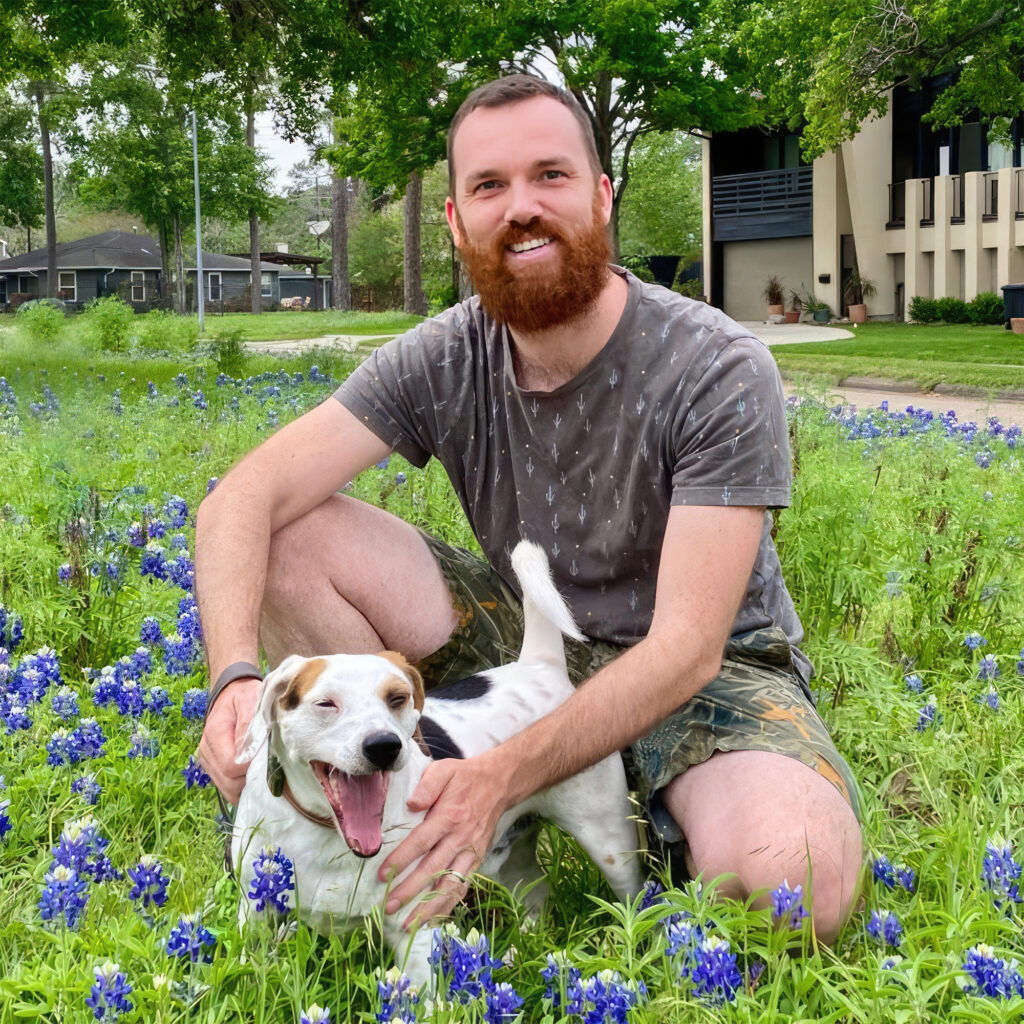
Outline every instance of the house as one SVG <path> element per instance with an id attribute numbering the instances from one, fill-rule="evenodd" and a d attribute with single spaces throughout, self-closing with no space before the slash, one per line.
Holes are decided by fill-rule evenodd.
<path id="1" fill-rule="evenodd" d="M 292 299 L 303 299 L 303 308 L 331 309 L 332 281 L 330 277 L 314 278 L 311 271 L 301 272 L 287 271 L 283 267 L 279 276 L 280 284 L 280 294 L 282 305 Z M 314 286 L 317 290 L 316 303 L 314 303 Z"/>
<path id="2" fill-rule="evenodd" d="M 869 319 L 905 319 L 913 296 L 971 298 L 983 291 L 998 291 L 1003 284 L 1024 281 L 1024 182 L 1021 155 L 1022 124 L 1016 119 L 1010 146 L 987 142 L 987 124 L 976 122 L 935 130 L 922 118 L 951 77 L 938 75 L 916 91 L 901 85 L 892 91 L 886 115 L 864 124 L 856 137 L 808 164 L 801 158 L 798 133 L 750 129 L 705 139 L 703 157 L 705 290 L 713 303 L 738 320 L 764 319 L 766 308 L 761 292 L 769 274 L 780 276 L 786 288 L 810 292 L 839 316 L 847 311 L 842 286 L 855 267 L 876 286 L 877 294 L 868 301 Z"/>
<path id="3" fill-rule="evenodd" d="M 80 308 L 95 297 L 118 295 L 142 312 L 165 298 L 160 247 L 150 235 L 113 230 L 57 245 L 58 296 L 73 308 Z M 28 299 L 46 294 L 47 251 L 43 247 L 18 256 L 0 260 L 0 308 L 13 307 Z M 207 307 L 220 308 L 232 300 L 242 300 L 252 279 L 249 259 L 203 252 L 204 299 Z M 264 305 L 276 306 L 280 299 L 277 265 L 261 262 L 261 289 Z M 195 308 L 194 296 L 196 267 L 185 268 L 189 282 L 190 304 Z"/>

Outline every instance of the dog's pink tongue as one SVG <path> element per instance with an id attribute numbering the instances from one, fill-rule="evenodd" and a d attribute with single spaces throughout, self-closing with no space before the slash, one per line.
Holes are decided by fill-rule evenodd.
<path id="1" fill-rule="evenodd" d="M 350 849 L 359 856 L 368 857 L 377 853 L 382 845 L 382 817 L 387 790 L 388 774 L 383 772 L 356 776 L 332 769 L 324 783 L 325 793 L 334 813 L 338 828 Z"/>

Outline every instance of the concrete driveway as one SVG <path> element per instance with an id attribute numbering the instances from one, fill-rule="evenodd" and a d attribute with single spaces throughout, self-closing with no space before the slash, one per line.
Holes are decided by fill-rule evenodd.
<path id="1" fill-rule="evenodd" d="M 854 331 L 811 322 L 794 324 L 777 324 L 760 321 L 751 322 L 745 321 L 740 324 L 769 346 L 776 345 L 849 339 L 855 337 Z"/>

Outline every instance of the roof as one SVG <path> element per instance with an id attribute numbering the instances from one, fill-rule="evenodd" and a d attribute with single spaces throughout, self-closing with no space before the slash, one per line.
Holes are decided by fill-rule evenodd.
<path id="1" fill-rule="evenodd" d="M 106 269 L 162 269 L 160 246 L 150 235 L 115 230 L 56 245 L 57 267 L 64 270 L 99 268 Z M 0 261 L 0 274 L 29 271 L 46 270 L 47 254 L 45 247 Z M 203 270 L 250 270 L 250 260 L 203 251 Z M 278 271 L 273 263 L 260 262 L 261 271 Z M 195 271 L 194 265 L 185 269 Z"/>

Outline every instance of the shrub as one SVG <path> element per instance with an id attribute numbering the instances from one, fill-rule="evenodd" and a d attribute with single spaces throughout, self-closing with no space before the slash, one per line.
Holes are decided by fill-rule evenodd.
<path id="1" fill-rule="evenodd" d="M 939 319 L 938 303 L 936 299 L 920 296 L 916 296 L 910 300 L 909 311 L 912 321 L 919 323 L 933 323 Z"/>
<path id="2" fill-rule="evenodd" d="M 211 339 L 215 361 L 219 372 L 235 377 L 240 375 L 244 367 L 245 351 L 243 344 L 244 332 L 240 325 L 229 328 L 223 329 Z"/>
<path id="3" fill-rule="evenodd" d="M 84 337 L 94 347 L 111 351 L 120 352 L 127 349 L 132 335 L 135 321 L 134 309 L 115 295 L 95 299 L 87 304 L 82 315 Z"/>
<path id="4" fill-rule="evenodd" d="M 47 343 L 56 341 L 63 331 L 65 318 L 62 306 L 45 298 L 22 303 L 18 310 L 16 321 L 19 328 L 31 341 Z"/>
<path id="5" fill-rule="evenodd" d="M 677 280 L 671 289 L 684 296 L 692 298 L 696 298 L 704 294 L 702 280 L 695 278 L 684 280 Z"/>
<path id="6" fill-rule="evenodd" d="M 174 353 L 181 353 L 195 349 L 199 334 L 198 319 L 194 316 L 181 316 L 167 310 L 153 310 L 137 318 L 135 328 L 136 339 L 140 348 L 150 351 L 168 351 Z"/>
<path id="7" fill-rule="evenodd" d="M 1003 299 L 993 292 L 981 292 L 967 305 L 970 322 L 974 324 L 1002 324 L 1005 320 L 1005 309 Z"/>
<path id="8" fill-rule="evenodd" d="M 937 301 L 937 309 L 940 320 L 952 324 L 961 324 L 968 323 L 970 319 L 967 305 L 963 300 L 953 297 L 943 297 Z"/>
<path id="9" fill-rule="evenodd" d="M 769 305 L 781 305 L 784 303 L 785 293 L 784 285 L 777 275 L 770 275 L 762 292 L 764 298 Z"/>

